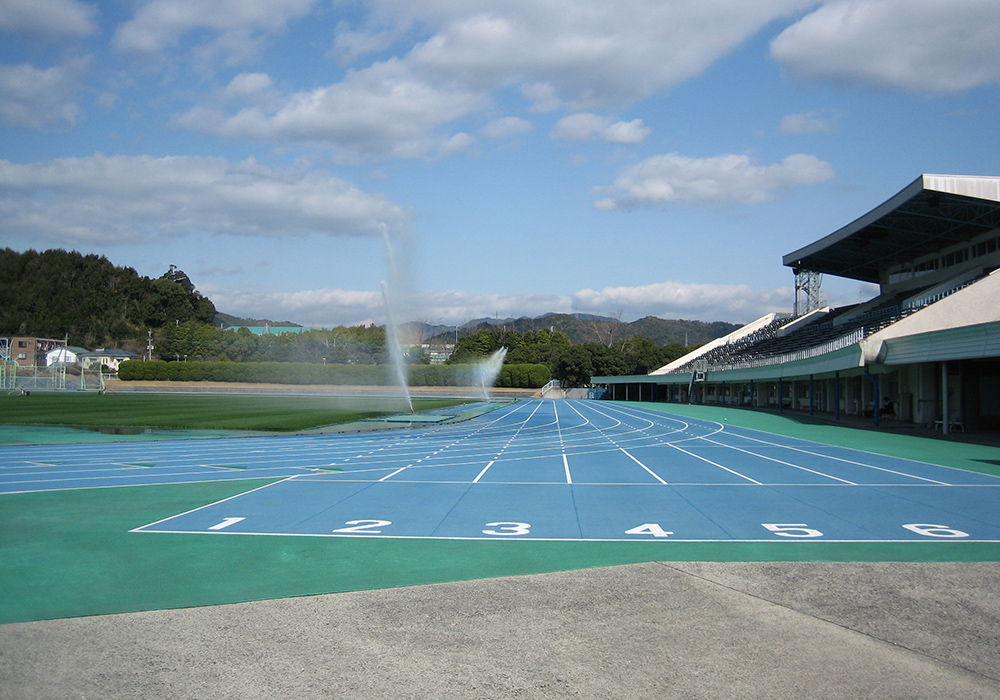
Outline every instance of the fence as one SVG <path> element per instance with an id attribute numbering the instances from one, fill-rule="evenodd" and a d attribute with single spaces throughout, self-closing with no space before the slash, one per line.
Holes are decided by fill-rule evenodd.
<path id="1" fill-rule="evenodd" d="M 48 366 L 22 366 L 9 362 L 2 362 L 0 366 L 0 391 L 7 392 L 54 391 L 103 391 L 105 387 L 103 374 L 100 366 L 83 369 L 68 367 L 64 364 Z"/>

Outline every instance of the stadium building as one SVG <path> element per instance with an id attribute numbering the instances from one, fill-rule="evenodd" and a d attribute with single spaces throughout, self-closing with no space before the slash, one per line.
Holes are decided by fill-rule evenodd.
<path id="1" fill-rule="evenodd" d="M 846 226 L 782 258 L 796 274 L 796 308 L 793 314 L 771 313 L 647 375 L 591 378 L 593 384 L 607 387 L 606 399 L 693 403 L 805 412 L 838 420 L 846 416 L 869 420 L 876 427 L 887 421 L 935 428 L 944 433 L 1000 430 L 1000 177 L 922 175 L 892 198 Z M 830 275 L 879 285 L 879 295 L 863 303 L 834 308 L 819 304 L 819 276 Z"/>

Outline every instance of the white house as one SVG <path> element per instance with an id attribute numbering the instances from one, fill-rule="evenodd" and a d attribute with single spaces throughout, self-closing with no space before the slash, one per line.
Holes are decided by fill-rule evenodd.
<path id="1" fill-rule="evenodd" d="M 81 356 L 88 352 L 85 348 L 74 346 L 61 346 L 47 352 L 45 355 L 46 366 L 51 366 L 59 364 L 63 364 L 69 366 L 81 366 Z"/>
<path id="2" fill-rule="evenodd" d="M 103 366 L 112 372 L 117 373 L 121 362 L 129 360 L 137 360 L 142 358 L 135 353 L 129 351 L 118 349 L 109 349 L 99 348 L 93 351 L 83 353 L 80 359 L 84 370 Z"/>

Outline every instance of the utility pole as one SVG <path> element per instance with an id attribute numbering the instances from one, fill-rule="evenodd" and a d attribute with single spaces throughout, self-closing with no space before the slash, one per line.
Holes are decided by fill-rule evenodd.
<path id="1" fill-rule="evenodd" d="M 152 332 L 149 328 L 147 332 L 148 333 L 147 342 L 147 361 L 151 361 L 151 357 L 154 346 L 152 342 L 152 337 L 151 339 Z"/>

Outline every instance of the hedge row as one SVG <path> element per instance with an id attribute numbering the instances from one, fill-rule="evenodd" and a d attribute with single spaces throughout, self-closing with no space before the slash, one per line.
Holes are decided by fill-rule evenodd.
<path id="1" fill-rule="evenodd" d="M 272 362 L 177 362 L 133 360 L 121 363 L 118 374 L 121 380 L 196 381 L 335 385 L 383 385 L 391 382 L 392 369 L 384 365 L 363 365 Z M 467 386 L 476 384 L 474 365 L 412 365 L 408 367 L 410 386 Z M 496 387 L 515 388 L 541 388 L 551 379 L 550 369 L 545 365 L 520 364 L 503 366 L 495 383 Z"/>

